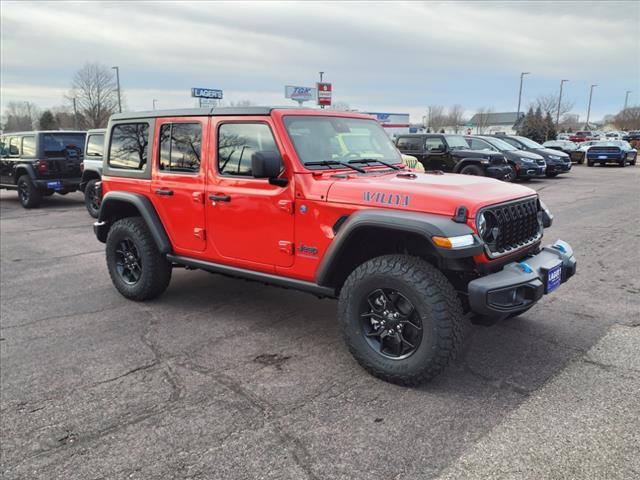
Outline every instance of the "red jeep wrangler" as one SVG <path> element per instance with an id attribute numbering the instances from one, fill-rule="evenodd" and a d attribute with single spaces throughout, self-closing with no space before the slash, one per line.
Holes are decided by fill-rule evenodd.
<path id="1" fill-rule="evenodd" d="M 571 247 L 563 241 L 541 248 L 543 228 L 551 225 L 552 217 L 533 189 L 488 178 L 439 172 L 415 173 L 403 167 L 399 153 L 375 119 L 367 115 L 314 110 L 254 107 L 119 114 L 112 116 L 107 131 L 99 218 L 93 227 L 98 239 L 106 244 L 107 267 L 115 287 L 128 299 L 143 300 L 158 296 L 168 287 L 173 267 L 183 266 L 305 291 L 321 297 L 336 298 L 347 345 L 359 363 L 377 377 L 411 386 L 430 379 L 443 370 L 460 345 L 464 314 L 485 323 L 520 314 L 575 273 L 576 264 Z"/>

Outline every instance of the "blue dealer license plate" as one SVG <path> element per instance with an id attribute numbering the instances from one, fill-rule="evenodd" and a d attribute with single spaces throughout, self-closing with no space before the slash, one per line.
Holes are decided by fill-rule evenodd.
<path id="1" fill-rule="evenodd" d="M 61 188 L 61 182 L 59 181 L 51 181 L 47 182 L 47 188 L 51 189 L 58 190 Z"/>
<path id="2" fill-rule="evenodd" d="M 609 158 L 605 155 L 600 155 L 599 154 L 598 159 L 606 159 Z"/>
<path id="3" fill-rule="evenodd" d="M 561 282 L 562 268 L 562 263 L 548 270 L 547 277 L 547 284 L 546 293 L 549 293 L 553 291 L 559 286 Z"/>

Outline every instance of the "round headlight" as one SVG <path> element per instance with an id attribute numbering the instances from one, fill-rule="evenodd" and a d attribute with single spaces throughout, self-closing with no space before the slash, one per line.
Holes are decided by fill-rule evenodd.
<path id="1" fill-rule="evenodd" d="M 483 238 L 486 232 L 487 223 L 486 220 L 484 213 L 480 213 L 479 217 L 478 215 L 477 226 L 478 232 L 481 238 Z"/>

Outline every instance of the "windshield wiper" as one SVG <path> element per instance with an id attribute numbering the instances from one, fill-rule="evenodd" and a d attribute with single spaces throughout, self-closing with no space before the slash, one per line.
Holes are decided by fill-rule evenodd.
<path id="1" fill-rule="evenodd" d="M 325 160 L 321 161 L 307 162 L 306 161 L 305 166 L 325 166 L 338 165 L 355 170 L 361 173 L 366 173 L 366 170 L 362 169 L 363 168 L 356 167 L 345 162 L 333 160 Z"/>
<path id="2" fill-rule="evenodd" d="M 357 163 L 378 163 L 393 169 L 395 170 L 399 170 L 400 168 L 394 165 L 384 161 L 376 159 L 370 158 L 363 158 L 361 159 L 357 159 L 351 160 L 347 162 L 348 164 Z"/>

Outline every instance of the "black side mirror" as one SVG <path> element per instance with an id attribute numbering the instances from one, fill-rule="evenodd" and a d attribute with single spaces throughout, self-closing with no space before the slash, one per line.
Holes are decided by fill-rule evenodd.
<path id="1" fill-rule="evenodd" d="M 279 179 L 278 177 L 281 171 L 282 160 L 278 151 L 259 151 L 252 154 L 252 174 L 254 178 L 267 178 L 271 184 L 283 186 L 287 183 L 286 179 Z"/>

